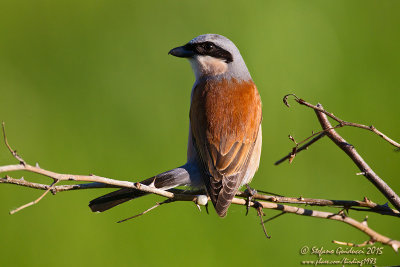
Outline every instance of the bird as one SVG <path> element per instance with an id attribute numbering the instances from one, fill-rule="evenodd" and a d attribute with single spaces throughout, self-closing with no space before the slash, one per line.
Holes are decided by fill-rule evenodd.
<path id="1" fill-rule="evenodd" d="M 190 115 L 187 154 L 187 161 L 184 165 L 154 176 L 140 182 L 153 187 L 166 190 L 179 186 L 185 186 L 204 189 L 214 206 L 216 213 L 221 217 L 225 217 L 235 195 L 241 186 L 249 184 L 259 167 L 262 142 L 262 105 L 259 93 L 256 86 L 238 49 L 232 41 L 222 35 L 214 34 L 204 34 L 194 38 L 184 45 L 171 49 L 168 54 L 176 57 L 188 59 L 194 73 L 195 80 L 191 93 Z M 88 205 L 93 212 L 102 212 L 127 201 L 149 194 L 139 190 L 130 188 L 123 188 L 92 200 Z"/>

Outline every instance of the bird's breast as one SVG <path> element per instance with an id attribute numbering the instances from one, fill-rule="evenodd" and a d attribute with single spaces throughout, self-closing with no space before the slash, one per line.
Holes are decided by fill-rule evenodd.
<path id="1" fill-rule="evenodd" d="M 190 112 L 190 120 L 192 125 L 196 125 L 197 130 L 201 130 L 209 143 L 220 144 L 222 154 L 227 153 L 234 143 L 238 141 L 245 143 L 255 139 L 258 131 L 253 130 L 258 129 L 261 119 L 261 101 L 256 87 L 253 81 L 239 81 L 235 79 L 222 79 L 220 80 L 207 80 L 199 82 L 194 88 L 192 94 L 192 100 Z"/>

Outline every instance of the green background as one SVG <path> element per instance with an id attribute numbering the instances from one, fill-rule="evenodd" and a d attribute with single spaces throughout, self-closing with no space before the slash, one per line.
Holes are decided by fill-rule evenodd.
<path id="1" fill-rule="evenodd" d="M 116 179 L 138 181 L 185 163 L 190 92 L 194 78 L 188 62 L 167 55 L 168 51 L 200 34 L 217 33 L 227 36 L 238 46 L 257 85 L 263 101 L 263 150 L 260 167 L 251 187 L 290 196 L 335 199 L 361 199 L 366 196 L 382 205 L 387 200 L 362 176 L 355 176 L 358 170 L 345 154 L 326 138 L 297 156 L 292 164 L 272 165 L 275 161 L 289 152 L 293 144 L 287 137 L 289 133 L 299 141 L 320 128 L 313 111 L 293 103 L 290 110 L 282 104 L 282 96 L 291 92 L 312 103 L 322 103 L 326 109 L 343 119 L 375 126 L 394 139 L 400 140 L 399 112 L 400 84 L 400 1 L 181 1 L 0 1 L 0 120 L 5 121 L 10 142 L 30 164 L 38 162 L 41 167 L 63 173 L 86 174 L 92 173 Z M 161 207 L 144 216 L 122 224 L 114 222 L 146 209 L 163 198 L 155 196 L 145 197 L 102 214 L 91 213 L 87 206 L 89 200 L 109 191 L 105 189 L 69 192 L 47 197 L 37 205 L 10 216 L 9 211 L 38 197 L 41 191 L 0 184 L 0 266 L 142 266 L 182 265 L 205 266 L 298 266 L 301 260 L 316 260 L 314 255 L 301 256 L 299 252 L 304 245 L 336 249 L 331 239 L 359 243 L 367 240 L 365 235 L 343 223 L 294 215 L 285 215 L 266 224 L 271 240 L 265 238 L 254 209 L 246 218 L 244 207 L 232 206 L 226 218 L 221 220 L 211 208 L 210 216 L 188 203 L 177 203 Z M 353 128 L 346 128 L 339 131 L 395 191 L 400 192 L 399 173 L 400 153 L 395 153 L 393 147 L 370 132 Z M 400 224 L 396 218 L 369 214 L 369 226 L 385 235 L 400 239 Z M 377 265 L 393 265 L 400 262 L 400 257 L 385 245 L 382 255 L 377 257 Z M 2 143 L 0 149 L 0 165 L 15 164 L 14 160 Z M 14 173 L 12 177 L 44 182 L 50 181 L 27 173 Z M 367 214 L 353 211 L 349 214 L 360 221 Z M 344 256 L 325 256 L 329 260 L 338 260 Z M 267 217 L 279 212 L 266 210 Z"/>

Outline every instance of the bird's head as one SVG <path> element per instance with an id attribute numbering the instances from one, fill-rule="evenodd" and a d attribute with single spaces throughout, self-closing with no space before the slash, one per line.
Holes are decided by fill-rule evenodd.
<path id="1" fill-rule="evenodd" d="M 190 62 L 197 80 L 201 78 L 234 78 L 240 80 L 247 80 L 251 79 L 250 75 L 239 51 L 233 42 L 221 35 L 215 34 L 204 34 L 193 39 L 183 46 L 177 47 L 169 51 L 169 54 L 178 57 L 187 58 Z"/>

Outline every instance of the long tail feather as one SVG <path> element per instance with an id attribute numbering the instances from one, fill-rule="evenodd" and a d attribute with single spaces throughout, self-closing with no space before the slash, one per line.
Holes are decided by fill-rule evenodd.
<path id="1" fill-rule="evenodd" d="M 192 167 L 187 164 L 186 165 L 157 175 L 147 179 L 141 182 L 141 184 L 154 186 L 155 188 L 164 189 L 164 190 L 172 188 L 179 186 L 193 184 L 193 175 Z M 102 212 L 114 207 L 125 202 L 148 194 L 148 193 L 136 189 L 130 188 L 123 188 L 118 190 L 99 197 L 90 201 L 89 206 L 93 212 Z"/>

